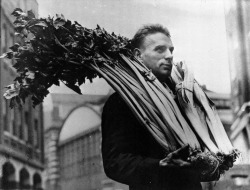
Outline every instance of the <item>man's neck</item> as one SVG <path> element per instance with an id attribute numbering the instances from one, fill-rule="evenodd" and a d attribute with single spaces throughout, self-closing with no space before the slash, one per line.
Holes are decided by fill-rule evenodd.
<path id="1" fill-rule="evenodd" d="M 175 85 L 171 77 L 168 77 L 163 83 L 162 81 L 163 84 L 168 86 L 173 93 L 175 94 Z"/>

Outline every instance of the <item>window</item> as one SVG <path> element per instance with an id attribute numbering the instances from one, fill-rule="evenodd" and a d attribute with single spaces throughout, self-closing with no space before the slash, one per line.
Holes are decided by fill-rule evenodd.
<path id="1" fill-rule="evenodd" d="M 27 110 L 25 113 L 25 121 L 27 128 L 27 139 L 26 139 L 31 145 L 33 141 L 33 135 L 31 123 L 30 118 L 31 120 L 30 116 L 31 117 L 29 112 Z"/>
<path id="2" fill-rule="evenodd" d="M 8 47 L 9 47 L 13 45 L 14 43 L 14 37 L 15 39 L 13 32 L 11 32 L 9 33 L 9 37 L 8 44 L 9 42 Z"/>
<path id="3" fill-rule="evenodd" d="M 9 46 L 7 47 L 10 47 L 14 44 L 15 38 L 13 31 L 11 31 L 10 34 Z M 12 61 L 12 64 L 14 64 L 14 58 Z"/>
<path id="4" fill-rule="evenodd" d="M 8 126 L 7 122 L 8 122 L 7 118 L 7 114 L 8 104 L 7 100 L 4 98 L 2 102 L 3 103 L 2 107 L 3 119 L 4 130 L 7 131 L 8 131 Z"/>
<path id="5" fill-rule="evenodd" d="M 19 125 L 20 121 L 19 123 L 20 118 L 19 114 L 20 116 L 19 110 L 16 106 L 13 110 L 14 112 L 13 116 L 14 114 L 13 125 L 13 135 L 18 136 Z"/>
<path id="6" fill-rule="evenodd" d="M 28 111 L 25 111 L 24 118 L 24 140 L 26 141 L 30 140 L 28 138 L 28 134 L 29 120 L 29 115 Z"/>
<path id="7" fill-rule="evenodd" d="M 20 139 L 24 139 L 24 129 L 25 127 L 23 121 L 23 112 L 22 108 L 19 108 L 18 114 L 19 118 L 18 120 L 17 118 L 17 124 L 19 128 L 18 132 L 19 130 L 19 137 Z"/>
<path id="8" fill-rule="evenodd" d="M 96 137 L 96 147 L 97 155 L 100 155 L 100 143 L 101 145 L 100 140 L 100 134 L 101 133 L 97 132 Z"/>
<path id="9" fill-rule="evenodd" d="M 3 25 L 3 34 L 1 38 L 2 39 L 3 51 L 4 52 L 8 51 L 7 50 L 8 41 L 7 36 L 8 38 L 8 32 L 7 27 L 5 22 Z"/>
<path id="10" fill-rule="evenodd" d="M 38 148 L 40 145 L 39 144 L 40 140 L 39 135 L 39 126 L 38 119 L 34 119 L 34 146 Z"/>
<path id="11" fill-rule="evenodd" d="M 80 148 L 81 144 L 81 139 L 78 139 L 77 142 L 77 162 L 79 162 L 81 160 L 82 154 L 81 150 L 83 149 Z"/>
<path id="12" fill-rule="evenodd" d="M 70 153 L 70 161 L 69 161 L 71 165 L 73 163 L 73 159 L 74 155 L 73 156 L 74 151 L 73 148 L 73 144 L 69 144 L 68 147 L 69 145 Z"/>
<path id="13" fill-rule="evenodd" d="M 10 113 L 9 127 L 10 131 L 14 136 L 15 134 L 14 135 L 15 131 L 15 126 L 14 113 L 14 109 L 9 108 L 10 110 L 9 115 Z"/>
<path id="14" fill-rule="evenodd" d="M 16 106 L 14 115 L 15 121 L 15 125 L 13 133 L 14 135 L 19 137 L 20 138 L 21 123 L 21 119 L 22 115 L 21 108 L 19 107 L 17 108 Z"/>
<path id="15" fill-rule="evenodd" d="M 29 125 L 29 115 L 28 111 L 25 111 L 25 124 L 28 125 Z"/>
<path id="16" fill-rule="evenodd" d="M 93 157 L 94 153 L 94 141 L 92 140 L 94 140 L 93 136 L 94 138 L 93 134 L 90 134 L 89 139 L 90 140 L 89 143 L 89 147 L 90 157 Z"/>

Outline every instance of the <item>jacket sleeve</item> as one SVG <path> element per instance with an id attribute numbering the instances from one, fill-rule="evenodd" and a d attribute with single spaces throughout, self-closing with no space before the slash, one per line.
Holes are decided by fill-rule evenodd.
<path id="1" fill-rule="evenodd" d="M 138 123 L 128 108 L 124 106 L 120 99 L 111 96 L 111 97 L 108 101 L 104 107 L 102 118 L 102 153 L 104 169 L 105 172 L 108 177 L 116 181 L 130 185 L 134 185 L 139 184 L 146 185 L 152 183 L 157 177 L 158 170 L 159 166 L 159 159 L 156 159 L 145 157 L 138 152 L 138 148 L 140 142 L 136 142 L 137 135 L 133 129 L 138 128 Z"/>
<path id="2" fill-rule="evenodd" d="M 108 177 L 116 181 L 129 185 L 142 185 L 149 186 L 152 184 L 165 184 L 170 181 L 183 179 L 181 180 L 186 180 L 185 178 L 190 175 L 189 171 L 184 171 L 186 170 L 176 168 L 160 167 L 159 164 L 160 159 L 153 158 L 146 156 L 140 151 L 140 147 L 145 147 L 138 139 L 139 135 L 135 129 L 139 127 L 142 127 L 135 117 L 123 101 L 122 101 L 114 96 L 109 99 L 104 107 L 102 119 L 102 153 L 104 169 L 105 172 Z"/>

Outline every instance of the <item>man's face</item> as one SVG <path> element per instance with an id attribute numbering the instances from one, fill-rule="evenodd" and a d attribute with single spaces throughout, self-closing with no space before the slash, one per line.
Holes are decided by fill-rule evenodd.
<path id="1" fill-rule="evenodd" d="M 170 76 L 172 68 L 173 59 L 173 55 L 172 55 L 174 48 L 171 40 L 169 37 L 162 33 L 159 32 L 157 33 L 146 36 L 139 50 L 140 50 L 141 59 L 142 59 L 144 64 L 151 70 L 160 81 L 164 81 Z"/>

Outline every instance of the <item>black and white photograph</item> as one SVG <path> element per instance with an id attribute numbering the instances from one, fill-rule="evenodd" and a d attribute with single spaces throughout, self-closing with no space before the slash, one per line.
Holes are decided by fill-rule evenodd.
<path id="1" fill-rule="evenodd" d="M 250 1 L 246 0 L 0 0 L 0 150 L 0 190 L 195 190 L 250 190 Z"/>

